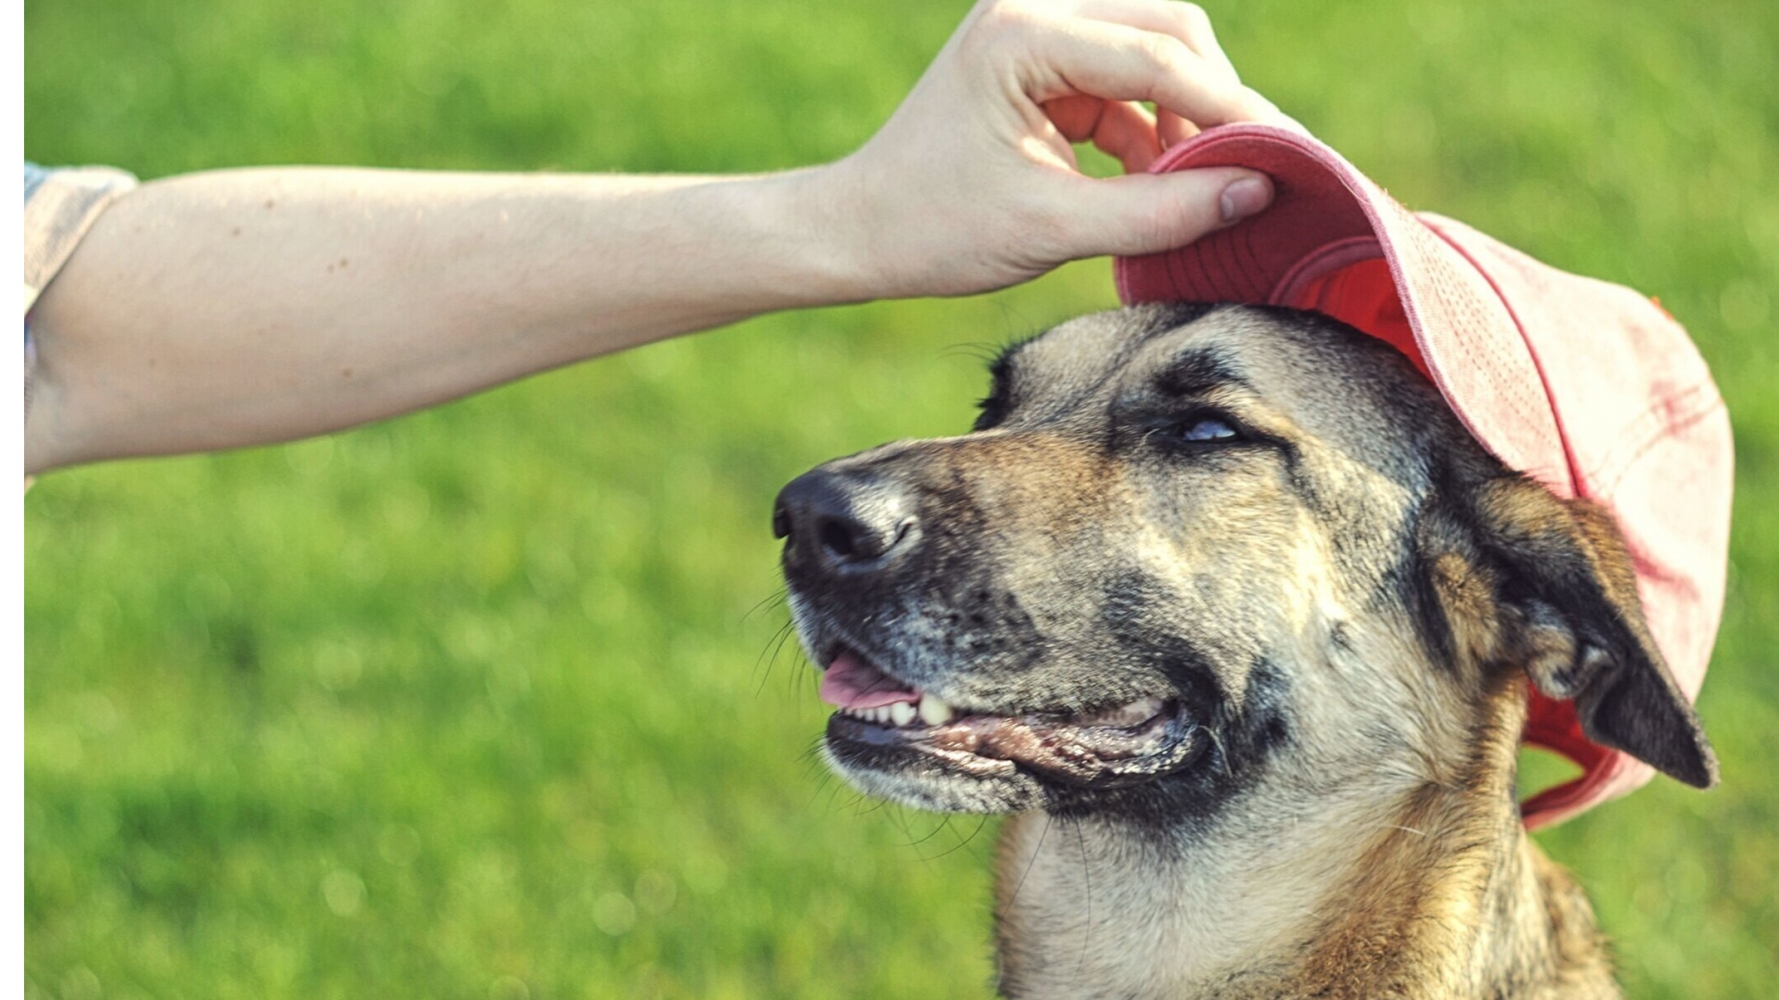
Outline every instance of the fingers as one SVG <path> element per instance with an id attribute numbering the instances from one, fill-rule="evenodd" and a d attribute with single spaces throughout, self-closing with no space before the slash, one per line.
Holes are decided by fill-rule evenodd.
<path id="1" fill-rule="evenodd" d="M 1086 141 L 1093 133 L 1103 113 L 1106 102 L 1088 95 L 1071 95 L 1048 101 L 1042 105 L 1046 114 L 1068 141 L 1076 143 Z"/>
<path id="2" fill-rule="evenodd" d="M 1142 106 L 1128 102 L 1105 102 L 1105 111 L 1090 139 L 1101 151 L 1118 159 L 1127 173 L 1144 172 L 1160 155 L 1161 151 L 1155 118 Z"/>
<path id="3" fill-rule="evenodd" d="M 1159 175 L 1135 174 L 1100 180 L 1073 177 L 1058 194 L 1069 204 L 1068 215 L 1081 241 L 1077 255 L 1100 254 L 1134 255 L 1160 252 L 1190 243 L 1207 234 L 1266 209 L 1274 195 L 1271 182 L 1264 174 L 1240 168 L 1206 168 Z"/>
<path id="4" fill-rule="evenodd" d="M 1144 254 L 1179 246 L 1265 208 L 1272 198 L 1271 181 L 1249 170 L 1224 168 L 1147 175 L 1162 149 L 1221 123 L 1254 122 L 1292 126 L 1271 103 L 1241 83 L 1199 8 L 1170 0 L 981 0 L 888 122 L 863 149 L 828 168 L 832 191 L 843 192 L 858 223 L 847 233 L 876 277 L 875 295 L 956 294 L 1000 287 L 1035 276 L 1064 261 L 1103 254 Z M 1118 179 L 1091 179 L 1079 173 L 1074 143 L 1091 142 L 1132 172 Z"/>
<path id="5" fill-rule="evenodd" d="M 1160 147 L 1165 150 L 1198 134 L 1201 130 L 1193 123 L 1172 112 L 1162 110 L 1157 115 L 1157 130 Z"/>
<path id="6" fill-rule="evenodd" d="M 1034 33 L 1030 41 L 1035 59 L 1027 65 L 1027 94 L 1039 103 L 1074 94 L 1087 94 L 1109 100 L 1145 100 L 1201 127 L 1241 121 L 1269 122 L 1281 117 L 1277 109 L 1175 37 L 1108 22 L 1085 20 L 1070 23 L 1066 29 Z"/>
<path id="7" fill-rule="evenodd" d="M 1118 159 L 1127 173 L 1145 171 L 1161 152 L 1155 119 L 1142 106 L 1128 102 L 1110 102 L 1083 95 L 1055 99 L 1044 104 L 1044 110 L 1062 136 L 1072 143 L 1090 141 L 1103 152 Z"/>
<path id="8" fill-rule="evenodd" d="M 1173 37 L 1182 42 L 1209 66 L 1223 70 L 1233 82 L 1239 84 L 1239 75 L 1218 41 L 1208 15 L 1197 4 L 1167 0 L 1084 0 L 1072 8 L 1078 16 L 1120 24 Z M 1157 115 L 1157 132 L 1160 148 L 1164 150 L 1197 134 L 1201 130 L 1195 123 L 1169 110 L 1161 109 Z"/>
<path id="9" fill-rule="evenodd" d="M 988 0 L 971 11 L 973 33 L 993 39 L 988 47 L 1021 52 L 1015 71 L 1028 97 L 1041 103 L 1072 94 L 1085 94 L 1108 100 L 1151 101 L 1156 105 L 1159 143 L 1163 149 L 1194 135 L 1202 128 L 1235 122 L 1260 122 L 1303 131 L 1301 126 L 1258 93 L 1245 86 L 1218 41 L 1207 14 L 1195 4 L 1166 0 Z"/>
<path id="10" fill-rule="evenodd" d="M 1239 82 L 1237 71 L 1219 44 L 1208 16 L 1198 4 L 1166 0 L 1083 0 L 1072 8 L 1078 16 L 1119 24 L 1173 37 L 1179 40 L 1204 60 L 1227 73 L 1231 79 Z"/>

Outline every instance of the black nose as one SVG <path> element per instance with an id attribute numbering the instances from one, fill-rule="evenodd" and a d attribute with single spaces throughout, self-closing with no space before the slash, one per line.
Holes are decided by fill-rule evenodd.
<path id="1" fill-rule="evenodd" d="M 817 469 L 795 479 L 780 492 L 774 509 L 773 528 L 776 537 L 787 539 L 786 563 L 816 570 L 865 570 L 883 567 L 908 548 L 917 528 L 912 499 L 906 488 L 881 478 Z"/>

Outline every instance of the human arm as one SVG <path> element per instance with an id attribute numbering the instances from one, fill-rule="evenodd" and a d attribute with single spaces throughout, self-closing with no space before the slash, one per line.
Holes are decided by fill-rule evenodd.
<path id="1" fill-rule="evenodd" d="M 323 168 L 268 168 L 195 174 L 143 184 L 107 209 L 31 313 L 40 356 L 26 439 L 27 472 L 112 457 L 223 448 L 305 437 L 408 411 L 555 366 L 768 311 L 894 296 L 962 294 L 1013 284 L 1075 257 L 1166 249 L 1225 223 L 1225 193 L 1242 177 L 1267 197 L 1264 179 L 1238 169 L 1093 181 L 1075 172 L 1069 140 L 1093 140 L 1136 170 L 1194 125 L 1274 118 L 1277 110 L 1241 86 L 1190 7 L 1154 0 L 1027 4 L 990 0 L 975 8 L 892 119 L 862 150 L 834 164 L 782 174 L 730 178 L 451 174 Z M 1147 98 L 1165 109 L 1159 128 L 1133 101 Z"/>
<path id="2" fill-rule="evenodd" d="M 215 449 L 298 438 L 407 412 L 538 371 L 763 311 L 847 300 L 849 284 L 815 226 L 801 224 L 811 205 L 808 172 L 749 178 L 506 175 L 311 168 L 265 168 L 192 174 L 144 184 L 111 205 L 39 300 L 31 319 L 39 357 L 25 443 L 27 471 L 105 458 Z"/>

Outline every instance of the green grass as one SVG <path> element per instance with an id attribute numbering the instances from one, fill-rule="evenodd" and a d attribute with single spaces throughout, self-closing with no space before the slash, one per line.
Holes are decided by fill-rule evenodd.
<path id="1" fill-rule="evenodd" d="M 1105 262 L 1087 262 L 999 296 L 785 315 L 596 362 L 404 420 L 287 448 L 78 470 L 47 477 L 26 495 L 26 993 L 34 997 L 883 997 L 988 995 L 988 828 L 872 806 L 835 785 L 805 753 L 822 724 L 809 669 L 777 647 L 775 554 L 766 515 L 776 487 L 812 463 L 887 439 L 959 430 L 982 383 L 971 345 L 991 345 L 1114 301 Z M 1558 265 L 1639 286 L 1687 323 L 1718 375 L 1738 429 L 1739 479 L 1729 608 L 1701 708 L 1724 763 L 1723 788 L 1703 795 L 1665 781 L 1538 837 L 1589 886 L 1634 998 L 1764 997 L 1779 983 L 1779 752 L 1779 586 L 1779 184 L 1779 7 L 1756 0 L 1686 4 L 1247 1 L 1209 4 L 1228 48 L 1251 80 L 1410 204 L 1462 218 Z M 964 11 L 963 3 L 508 1 L 481 3 L 27 0 L 26 154 L 43 162 L 112 162 L 147 176 L 240 163 L 323 162 L 489 169 L 758 170 L 817 161 L 850 151 L 884 119 Z"/>

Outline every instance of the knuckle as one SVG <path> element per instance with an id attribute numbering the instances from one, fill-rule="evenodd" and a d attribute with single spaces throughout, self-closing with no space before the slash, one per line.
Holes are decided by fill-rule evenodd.
<path id="1" fill-rule="evenodd" d="M 1155 252 L 1188 241 L 1181 239 L 1181 227 L 1177 219 L 1169 217 L 1166 209 L 1127 214 L 1120 232 L 1121 247 L 1118 252 L 1129 253 Z"/>
<path id="2" fill-rule="evenodd" d="M 1209 15 L 1202 7 L 1195 3 L 1183 2 L 1175 5 L 1177 16 L 1180 22 L 1190 35 L 1196 36 L 1209 33 L 1212 27 Z"/>
<path id="3" fill-rule="evenodd" d="M 1145 234 L 1149 246 L 1168 248 L 1180 246 L 1190 243 L 1209 233 L 1217 226 L 1216 217 L 1197 204 L 1171 206 L 1172 210 L 1167 217 L 1157 217 L 1150 220 L 1150 228 Z"/>
<path id="4" fill-rule="evenodd" d="M 1157 71 L 1170 74 L 1178 72 L 1185 64 L 1190 51 L 1181 40 L 1165 35 L 1145 32 L 1136 43 L 1139 55 Z"/>
<path id="5" fill-rule="evenodd" d="M 1017 33 L 1028 29 L 1034 20 L 1035 12 L 1025 0 L 993 0 L 985 8 L 978 22 L 980 27 L 992 33 Z"/>
<path id="6" fill-rule="evenodd" d="M 1079 255 L 1080 245 L 1084 241 L 1083 225 L 1078 212 L 1072 212 L 1055 205 L 1035 206 L 1018 221 L 1013 242 L 1030 260 L 1053 263 Z"/>
<path id="7" fill-rule="evenodd" d="M 994 0 L 984 6 L 970 29 L 960 40 L 964 50 L 977 57 L 1003 50 L 1015 44 L 1028 32 L 1030 25 L 1029 15 L 1022 5 L 1014 0 Z"/>
<path id="8" fill-rule="evenodd" d="M 1173 34 L 1187 44 L 1194 52 L 1203 55 L 1218 49 L 1218 47 L 1208 14 L 1199 5 L 1188 3 L 1169 4 L 1172 12 Z"/>

